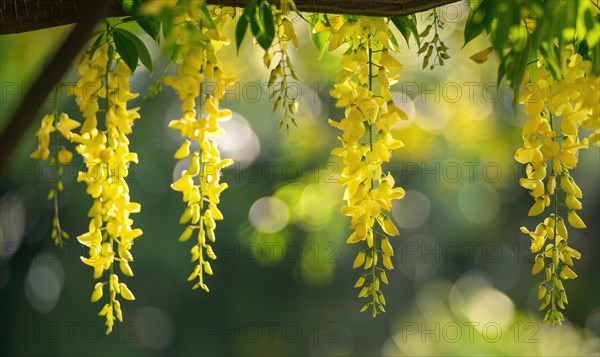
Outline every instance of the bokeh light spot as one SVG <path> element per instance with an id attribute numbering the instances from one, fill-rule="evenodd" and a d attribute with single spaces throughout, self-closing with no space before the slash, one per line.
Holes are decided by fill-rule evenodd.
<path id="1" fill-rule="evenodd" d="M 140 310 L 135 317 L 135 322 L 137 330 L 136 336 L 141 344 L 153 349 L 164 349 L 170 345 L 174 336 L 174 325 L 172 319 L 164 310 L 153 307 L 147 307 Z"/>
<path id="2" fill-rule="evenodd" d="M 470 222 L 478 224 L 484 224 L 489 222 L 496 218 L 499 212 L 500 207 L 498 194 L 490 184 L 483 182 L 473 182 L 462 187 L 459 193 L 458 202 L 460 210 L 464 217 Z"/>
<path id="3" fill-rule="evenodd" d="M 430 214 L 431 207 L 429 199 L 421 192 L 414 190 L 407 190 L 404 199 L 393 201 L 393 217 L 400 227 L 408 229 L 413 229 L 420 226 L 426 222 Z"/>
<path id="4" fill-rule="evenodd" d="M 53 310 L 56 306 L 58 302 L 63 285 L 64 279 L 64 273 L 62 265 L 54 254 L 41 253 L 34 258 L 31 264 L 25 280 L 24 288 L 26 297 L 28 301 L 34 309 L 42 313 L 47 313 Z"/>
<path id="5" fill-rule="evenodd" d="M 289 209 L 287 205 L 277 197 L 271 196 L 269 197 L 264 197 L 257 200 L 251 207 L 249 213 L 249 219 L 251 224 L 259 231 L 265 233 L 275 233 L 281 231 L 288 224 L 290 216 Z"/>

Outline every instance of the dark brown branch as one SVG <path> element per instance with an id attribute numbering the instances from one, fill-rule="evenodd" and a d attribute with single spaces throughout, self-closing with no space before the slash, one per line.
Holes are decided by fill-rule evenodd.
<path id="1" fill-rule="evenodd" d="M 77 24 L 62 45 L 56 52 L 52 60 L 48 63 L 27 93 L 0 137 L 0 176 L 6 174 L 6 168 L 9 163 L 8 161 L 27 130 L 34 121 L 39 120 L 38 112 L 43 103 L 50 92 L 60 80 L 89 38 L 97 22 L 104 18 L 109 9 L 107 3 L 95 2 L 89 2 L 83 10 L 78 13 Z"/>
<path id="2" fill-rule="evenodd" d="M 104 17 L 124 16 L 126 15 L 116 0 L 7 0 L 2 2 L 0 9 L 0 20 L 2 24 L 0 30 L 0 34 L 19 33 L 64 25 L 78 22 L 82 14 L 90 8 L 95 9 L 102 7 L 106 8 Z"/>
<path id="3" fill-rule="evenodd" d="M 116 0 L 8 0 L 2 2 L 0 9 L 0 18 L 2 25 L 0 29 L 0 34 L 18 33 L 63 25 L 76 22 L 81 11 L 95 4 L 97 6 L 104 3 L 109 3 L 109 8 L 106 17 L 117 17 L 126 15 Z M 400 16 L 420 12 L 454 2 L 459 0 L 296 0 L 295 2 L 299 11 L 328 13 L 351 14 L 370 16 Z M 207 0 L 208 4 L 238 7 L 244 7 L 250 0 Z"/>
<path id="4" fill-rule="evenodd" d="M 309 12 L 328 13 L 386 17 L 395 16 L 402 16 L 417 13 L 458 1 L 460 0 L 294 0 L 298 11 Z M 236 7 L 243 7 L 250 1 L 246 0 L 207 0 L 207 3 L 212 4 Z"/>

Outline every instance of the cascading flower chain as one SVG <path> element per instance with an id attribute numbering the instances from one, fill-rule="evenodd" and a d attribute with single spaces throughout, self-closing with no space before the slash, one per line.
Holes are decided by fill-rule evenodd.
<path id="1" fill-rule="evenodd" d="M 562 79 L 556 81 L 551 77 L 543 64 L 539 62 L 537 67 L 529 76 L 536 79 L 525 86 L 520 93 L 519 101 L 525 104 L 524 112 L 528 114 L 528 120 L 522 130 L 524 146 L 518 149 L 515 154 L 516 161 L 526 165 L 526 177 L 520 179 L 520 185 L 529 190 L 534 199 L 534 203 L 529 211 L 528 216 L 540 216 L 548 206 L 553 212 L 531 231 L 521 226 L 521 231 L 531 237 L 531 253 L 536 253 L 532 276 L 545 270 L 545 279 L 539 284 L 537 298 L 542 301 L 540 310 L 547 309 L 544 321 L 551 324 L 561 324 L 564 319 L 562 312 L 557 308 L 563 309 L 568 302 L 563 280 L 576 278 L 577 274 L 571 269 L 574 259 L 579 259 L 582 254 L 568 245 L 568 231 L 563 217 L 559 213 L 559 209 L 565 209 L 568 223 L 574 228 L 586 228 L 585 224 L 576 212 L 582 209 L 582 191 L 568 172 L 578 165 L 578 150 L 587 148 L 589 140 L 598 144 L 598 135 L 600 107 L 597 98 L 600 81 L 600 77 L 590 76 L 591 63 L 569 50 L 565 50 L 568 61 Z M 590 137 L 579 140 L 579 127 L 596 130 Z M 548 166 L 552 170 L 548 176 Z"/>
<path id="2" fill-rule="evenodd" d="M 277 6 L 272 6 L 275 27 L 276 47 L 275 51 L 272 46 L 264 55 L 262 60 L 267 68 L 271 68 L 273 57 L 278 56 L 277 64 L 272 68 L 269 76 L 268 87 L 271 90 L 270 99 L 274 100 L 274 104 L 273 111 L 281 108 L 283 112 L 283 117 L 279 125 L 280 130 L 284 125 L 288 130 L 290 120 L 293 125 L 297 125 L 295 117 L 298 111 L 298 98 L 294 97 L 294 90 L 290 81 L 290 77 L 298 81 L 299 79 L 288 53 L 288 49 L 290 41 L 296 49 L 299 43 L 298 38 L 291 20 L 289 16 L 290 12 L 295 10 L 295 4 L 290 0 L 281 0 Z"/>
<path id="3" fill-rule="evenodd" d="M 331 33 L 335 41 L 347 41 L 351 47 L 341 59 L 343 69 L 338 76 L 339 80 L 331 94 L 337 101 L 337 106 L 345 108 L 345 118 L 338 122 L 329 119 L 330 125 L 341 130 L 342 134 L 339 138 L 343 146 L 333 149 L 332 154 L 341 157 L 345 166 L 338 181 L 345 189 L 344 198 L 347 204 L 340 211 L 351 218 L 351 227 L 353 231 L 346 241 L 351 245 L 365 240 L 367 247 L 359 251 L 352 268 L 363 267 L 366 272 L 359 277 L 354 288 L 361 288 L 358 297 L 372 299 L 362 307 L 361 312 L 370 308 L 373 316 L 385 311 L 386 302 L 379 283 L 389 284 L 385 269 L 393 269 L 392 258 L 394 252 L 388 238 L 399 235 L 398 230 L 390 218 L 393 200 L 402 199 L 405 190 L 396 186 L 391 173 L 383 174 L 382 164 L 391 160 L 390 151 L 401 148 L 404 144 L 392 136 L 391 130 L 395 123 L 407 118 L 405 113 L 395 106 L 389 88 L 399 80 L 399 74 L 389 78 L 389 72 L 401 70 L 403 66 L 390 54 L 388 30 L 383 19 L 360 18 L 357 22 L 340 23 L 344 19 L 336 16 L 334 21 L 329 22 L 336 30 Z M 372 81 L 376 77 L 379 83 L 379 95 L 374 94 Z M 380 256 L 384 267 L 379 267 Z M 377 221 L 381 231 L 374 226 Z M 343 38 L 337 37 L 340 33 L 344 33 Z"/>
<path id="4" fill-rule="evenodd" d="M 222 220 L 223 216 L 217 206 L 220 201 L 219 195 L 227 188 L 227 183 L 220 183 L 220 170 L 232 164 L 232 159 L 221 159 L 215 138 L 225 134 L 218 122 L 230 119 L 232 111 L 219 109 L 219 103 L 223 96 L 225 88 L 235 78 L 225 73 L 216 55 L 218 50 L 229 43 L 229 39 L 223 35 L 223 29 L 231 19 L 232 10 L 225 8 L 212 8 L 211 21 L 215 25 L 212 29 L 204 25 L 206 20 L 203 13 L 194 13 L 181 8 L 173 23 L 179 24 L 172 30 L 178 47 L 177 76 L 166 76 L 163 83 L 174 88 L 182 101 L 182 118 L 169 122 L 169 128 L 179 131 L 184 140 L 174 156 L 178 160 L 189 159 L 191 164 L 182 173 L 180 178 L 171 185 L 174 190 L 182 192 L 184 201 L 187 205 L 180 219 L 180 224 L 188 224 L 179 238 L 182 242 L 189 240 L 197 229 L 197 243 L 191 248 L 192 262 L 197 264 L 187 280 L 199 279 L 192 289 L 202 288 L 208 293 L 209 289 L 204 280 L 204 273 L 212 276 L 213 272 L 209 259 L 213 260 L 217 258 L 209 242 L 215 242 L 216 220 Z M 203 85 L 205 78 L 214 82 L 214 96 L 203 93 Z M 198 147 L 191 153 L 190 147 Z"/>
<path id="5" fill-rule="evenodd" d="M 142 235 L 142 229 L 132 227 L 133 221 L 129 214 L 140 212 L 140 204 L 130 201 L 129 190 L 126 180 L 130 163 L 138 163 L 137 154 L 129 151 L 129 141 L 126 135 L 131 134 L 134 120 L 139 118 L 138 108 L 128 109 L 128 102 L 138 95 L 130 92 L 129 78 L 132 74 L 131 70 L 122 60 L 117 58 L 114 67 L 110 52 L 114 53 L 108 31 L 107 42 L 98 47 L 91 59 L 89 52 L 83 55 L 78 67 L 81 78 L 75 86 L 71 88 L 71 94 L 75 96 L 84 120 L 80 134 L 72 134 L 72 140 L 78 143 L 76 150 L 83 157 L 87 170 L 79 172 L 77 180 L 87 184 L 87 193 L 95 200 L 87 214 L 90 218 L 89 231 L 77 237 L 80 243 L 89 248 L 89 257 L 81 257 L 83 263 L 93 268 L 94 279 L 103 279 L 105 270 L 109 272 L 106 280 L 96 283 L 91 298 L 92 303 L 98 301 L 103 297 L 104 286 L 108 285 L 109 298 L 98 314 L 106 318 L 106 334 L 112 331 L 115 318 L 122 323 L 122 311 L 117 295 L 127 300 L 134 300 L 134 296 L 125 283 L 119 281 L 118 276 L 114 270 L 114 263 L 118 261 L 121 273 L 129 277 L 134 276 L 130 264 L 133 260 L 131 250 L 135 239 Z M 98 128 L 97 115 L 101 98 L 106 100 L 103 131 Z"/>
<path id="6" fill-rule="evenodd" d="M 66 113 L 58 113 L 58 100 L 62 85 L 59 84 L 55 89 L 54 102 L 54 110 L 52 114 L 46 114 L 42 119 L 40 127 L 35 134 L 38 140 L 38 147 L 29 157 L 45 161 L 49 160 L 49 165 L 56 167 L 56 176 L 53 187 L 48 191 L 47 200 L 53 200 L 54 216 L 52 220 L 52 226 L 51 237 L 55 245 L 63 247 L 63 239 L 69 239 L 69 235 L 61 226 L 59 217 L 58 198 L 59 192 L 63 191 L 64 185 L 62 179 L 63 172 L 65 166 L 69 165 L 73 157 L 73 153 L 63 146 L 59 146 L 59 132 L 62 137 L 70 141 L 72 140 L 72 130 L 80 126 L 79 122 L 70 118 Z M 54 144 L 51 151 L 50 144 L 51 139 L 50 137 L 54 132 Z"/>

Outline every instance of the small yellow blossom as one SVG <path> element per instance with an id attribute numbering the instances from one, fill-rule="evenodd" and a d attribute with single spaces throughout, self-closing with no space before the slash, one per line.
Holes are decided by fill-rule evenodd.
<path id="1" fill-rule="evenodd" d="M 38 146 L 37 150 L 30 155 L 31 158 L 40 159 L 44 161 L 48 160 L 49 154 L 50 134 L 56 130 L 54 126 L 54 116 L 50 114 L 46 114 L 42 119 L 40 128 L 38 130 L 35 134 L 38 140 Z"/>

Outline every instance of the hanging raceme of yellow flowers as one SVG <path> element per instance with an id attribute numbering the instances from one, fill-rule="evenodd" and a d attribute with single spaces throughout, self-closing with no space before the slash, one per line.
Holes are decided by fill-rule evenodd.
<path id="1" fill-rule="evenodd" d="M 38 140 L 38 147 L 29 157 L 46 161 L 49 159 L 49 165 L 56 167 L 56 176 L 53 187 L 49 191 L 47 196 L 48 200 L 53 200 L 54 216 L 52 220 L 52 226 L 51 237 L 55 245 L 63 247 L 63 239 L 69 239 L 69 235 L 61 228 L 59 216 L 58 203 L 58 198 L 59 192 L 63 191 L 63 184 L 62 177 L 65 166 L 69 165 L 73 157 L 73 153 L 63 146 L 59 146 L 60 135 L 65 139 L 71 141 L 72 137 L 72 130 L 80 126 L 79 122 L 70 118 L 66 113 L 62 113 L 58 114 L 58 100 L 62 85 L 58 85 L 55 90 L 54 101 L 54 113 L 45 115 L 42 119 L 41 125 L 35 135 Z M 54 142 L 52 149 L 50 146 L 51 134 L 53 134 Z"/>
<path id="2" fill-rule="evenodd" d="M 138 108 L 128 109 L 128 102 L 138 95 L 130 92 L 129 78 L 132 73 L 130 69 L 122 60 L 117 58 L 113 67 L 109 57 L 110 33 L 107 42 L 98 48 L 90 60 L 89 53 L 84 53 L 78 67 L 82 79 L 71 89 L 71 94 L 76 96 L 84 120 L 80 134 L 73 134 L 71 139 L 79 144 L 75 149 L 83 157 L 87 170 L 79 173 L 77 180 L 87 184 L 87 193 L 95 200 L 87 214 L 90 218 L 89 231 L 77 237 L 80 243 L 89 248 L 89 257 L 82 257 L 82 262 L 93 268 L 94 279 L 104 279 L 95 285 L 90 301 L 95 302 L 102 298 L 106 287 L 108 291 L 108 299 L 98 314 L 106 318 L 106 334 L 112 331 L 115 318 L 122 323 L 122 311 L 118 295 L 127 300 L 134 300 L 134 296 L 124 282 L 120 282 L 114 266 L 118 261 L 121 274 L 130 277 L 134 275 L 129 264 L 134 261 L 130 251 L 136 238 L 142 235 L 142 229 L 132 228 L 133 222 L 129 214 L 140 212 L 141 205 L 130 200 L 128 184 L 125 180 L 128 175 L 128 168 L 131 162 L 137 163 L 137 155 L 129 150 L 129 142 L 127 135 L 131 134 L 134 120 L 139 118 Z M 102 101 L 106 101 L 104 120 L 104 129 L 98 129 L 97 115 Z M 109 274 L 105 278 L 105 270 Z"/>
<path id="3" fill-rule="evenodd" d="M 290 81 L 290 77 L 296 80 L 300 80 L 294 69 L 293 65 L 288 53 L 288 49 L 290 41 L 296 49 L 299 43 L 298 38 L 291 20 L 289 16 L 290 12 L 295 10 L 295 4 L 290 0 L 282 0 L 277 7 L 272 6 L 275 27 L 276 51 L 273 46 L 264 54 L 263 59 L 266 68 L 270 68 L 272 60 L 276 55 L 278 58 L 278 62 L 271 70 L 268 83 L 268 88 L 272 91 L 271 97 L 274 101 L 274 111 L 280 108 L 283 110 L 283 117 L 279 125 L 280 130 L 285 126 L 288 130 L 290 121 L 295 125 L 297 125 L 294 117 L 298 110 L 298 99 L 293 97 L 295 93 Z"/>
<path id="4" fill-rule="evenodd" d="M 232 9 L 223 8 L 212 8 L 210 22 L 215 25 L 209 28 L 204 14 L 181 8 L 179 14 L 174 19 L 176 26 L 173 31 L 179 53 L 177 75 L 165 77 L 165 84 L 174 88 L 182 101 L 182 118 L 169 122 L 169 128 L 179 131 L 184 140 L 174 156 L 177 160 L 190 159 L 190 164 L 182 173 L 180 178 L 171 185 L 174 190 L 182 192 L 186 207 L 180 219 L 180 224 L 188 224 L 178 240 L 186 241 L 196 234 L 196 242 L 191 249 L 192 260 L 196 265 L 188 280 L 198 279 L 192 289 L 202 288 L 208 293 L 209 289 L 205 282 L 204 274 L 212 275 L 213 271 L 209 260 L 215 260 L 216 256 L 209 242 L 215 242 L 216 221 L 222 220 L 223 216 L 217 206 L 220 200 L 219 196 L 227 187 L 227 183 L 220 183 L 220 170 L 232 164 L 231 159 L 221 159 L 215 138 L 225 134 L 219 122 L 230 119 L 231 111 L 219 109 L 219 103 L 223 96 L 225 87 L 235 79 L 225 72 L 216 54 L 221 47 L 229 44 L 229 39 L 223 35 L 223 29 L 231 20 Z M 214 95 L 206 94 L 203 85 L 206 78 L 214 83 Z"/>
<path id="5" fill-rule="evenodd" d="M 560 324 L 565 319 L 560 309 L 564 309 L 568 301 L 563 281 L 576 278 L 577 274 L 571 269 L 574 259 L 579 259 L 582 254 L 568 245 L 568 232 L 564 214 L 558 212 L 566 212 L 566 220 L 571 227 L 580 229 L 587 227 L 576 212 L 582 209 L 582 192 L 571 176 L 569 171 L 577 167 L 579 150 L 587 148 L 590 140 L 598 145 L 598 137 L 600 106 L 597 99 L 600 77 L 590 75 L 591 63 L 583 60 L 579 54 L 574 54 L 572 50 L 566 50 L 565 58 L 569 58 L 566 63 L 562 79 L 554 81 L 541 61 L 537 68 L 528 75 L 533 79 L 520 93 L 520 102 L 525 104 L 524 112 L 528 114 L 528 120 L 522 130 L 524 146 L 516 150 L 515 160 L 526 165 L 526 176 L 520 180 L 520 185 L 529 190 L 535 202 L 529 211 L 529 216 L 540 216 L 547 208 L 552 212 L 533 231 L 521 226 L 521 231 L 531 237 L 531 251 L 536 254 L 532 275 L 545 271 L 545 278 L 538 286 L 538 299 L 541 300 L 540 310 L 548 309 L 544 319 L 547 323 Z M 579 127 L 596 130 L 589 138 L 580 139 Z"/>
<path id="6" fill-rule="evenodd" d="M 338 75 L 338 81 L 331 94 L 337 101 L 337 106 L 345 108 L 345 117 L 339 122 L 329 120 L 330 125 L 342 131 L 340 138 L 341 146 L 333 150 L 332 154 L 341 157 L 345 166 L 338 181 L 345 188 L 344 198 L 347 204 L 342 209 L 342 213 L 351 217 L 351 227 L 353 231 L 346 241 L 350 244 L 365 242 L 367 247 L 359 251 L 352 267 L 365 269 L 354 286 L 360 288 L 359 297 L 370 299 L 360 311 L 371 310 L 373 316 L 385 311 L 386 302 L 379 283 L 389 284 L 385 269 L 393 269 L 392 258 L 394 252 L 388 238 L 400 234 L 390 218 L 392 201 L 404 197 L 404 190 L 396 186 L 392 174 L 383 172 L 382 165 L 390 160 L 390 152 L 403 146 L 402 142 L 392 137 L 391 130 L 395 123 L 408 117 L 394 104 L 389 88 L 398 81 L 399 75 L 390 76 L 390 72 L 400 71 L 403 67 L 390 53 L 388 29 L 383 19 L 360 18 L 354 22 L 346 22 L 342 16 L 332 16 L 328 18 L 330 26 L 323 24 L 315 26 L 316 30 L 330 31 L 330 51 L 346 41 L 351 47 L 343 56 L 341 62 L 343 69 Z M 374 88 L 373 79 L 377 79 L 378 91 Z"/>
<path id="7" fill-rule="evenodd" d="M 49 164 L 57 167 L 57 178 L 55 187 L 50 190 L 48 198 L 54 200 L 55 216 L 52 222 L 52 238 L 58 246 L 69 235 L 61 229 L 58 214 L 57 194 L 64 188 L 61 179 L 63 167 L 71 162 L 73 155 L 69 150 L 59 146 L 59 133 L 66 139 L 77 144 L 76 150 L 82 157 L 86 166 L 86 171 L 79 172 L 77 180 L 87 184 L 87 192 L 94 201 L 88 213 L 90 220 L 87 232 L 78 236 L 78 241 L 89 249 L 89 257 L 80 257 L 83 263 L 93 268 L 94 279 L 104 279 L 95 284 L 91 297 L 92 302 L 99 301 L 104 294 L 104 287 L 108 286 L 108 300 L 98 313 L 106 319 L 106 334 L 111 333 L 115 319 L 122 322 L 122 312 L 118 295 L 127 300 L 133 300 L 134 296 L 125 283 L 120 282 L 113 263 L 118 262 L 121 273 L 130 277 L 134 275 L 129 264 L 134 261 L 130 251 L 136 238 L 143 234 L 140 228 L 132 228 L 133 222 L 129 214 L 140 212 L 140 204 L 130 201 L 129 189 L 125 179 L 128 175 L 128 168 L 131 162 L 137 163 L 137 155 L 129 150 L 129 142 L 127 135 L 131 134 L 134 120 L 139 118 L 138 108 L 128 109 L 128 102 L 138 95 L 130 92 L 129 78 L 132 74 L 130 69 L 120 58 L 112 59 L 110 52 L 115 53 L 108 29 L 105 42 L 97 47 L 93 55 L 88 51 L 83 54 L 78 65 L 80 77 L 76 85 L 69 88 L 69 95 L 75 96 L 84 121 L 82 126 L 79 121 L 71 119 L 66 113 L 58 114 L 57 101 L 62 84 L 56 88 L 54 113 L 43 117 L 40 129 L 36 133 L 39 144 L 37 149 L 30 157 L 46 161 L 50 154 L 50 134 L 54 133 L 54 146 Z M 104 110 L 104 129 L 99 129 L 97 116 L 102 102 L 106 103 Z M 77 128 L 81 128 L 79 134 L 72 131 Z"/>

